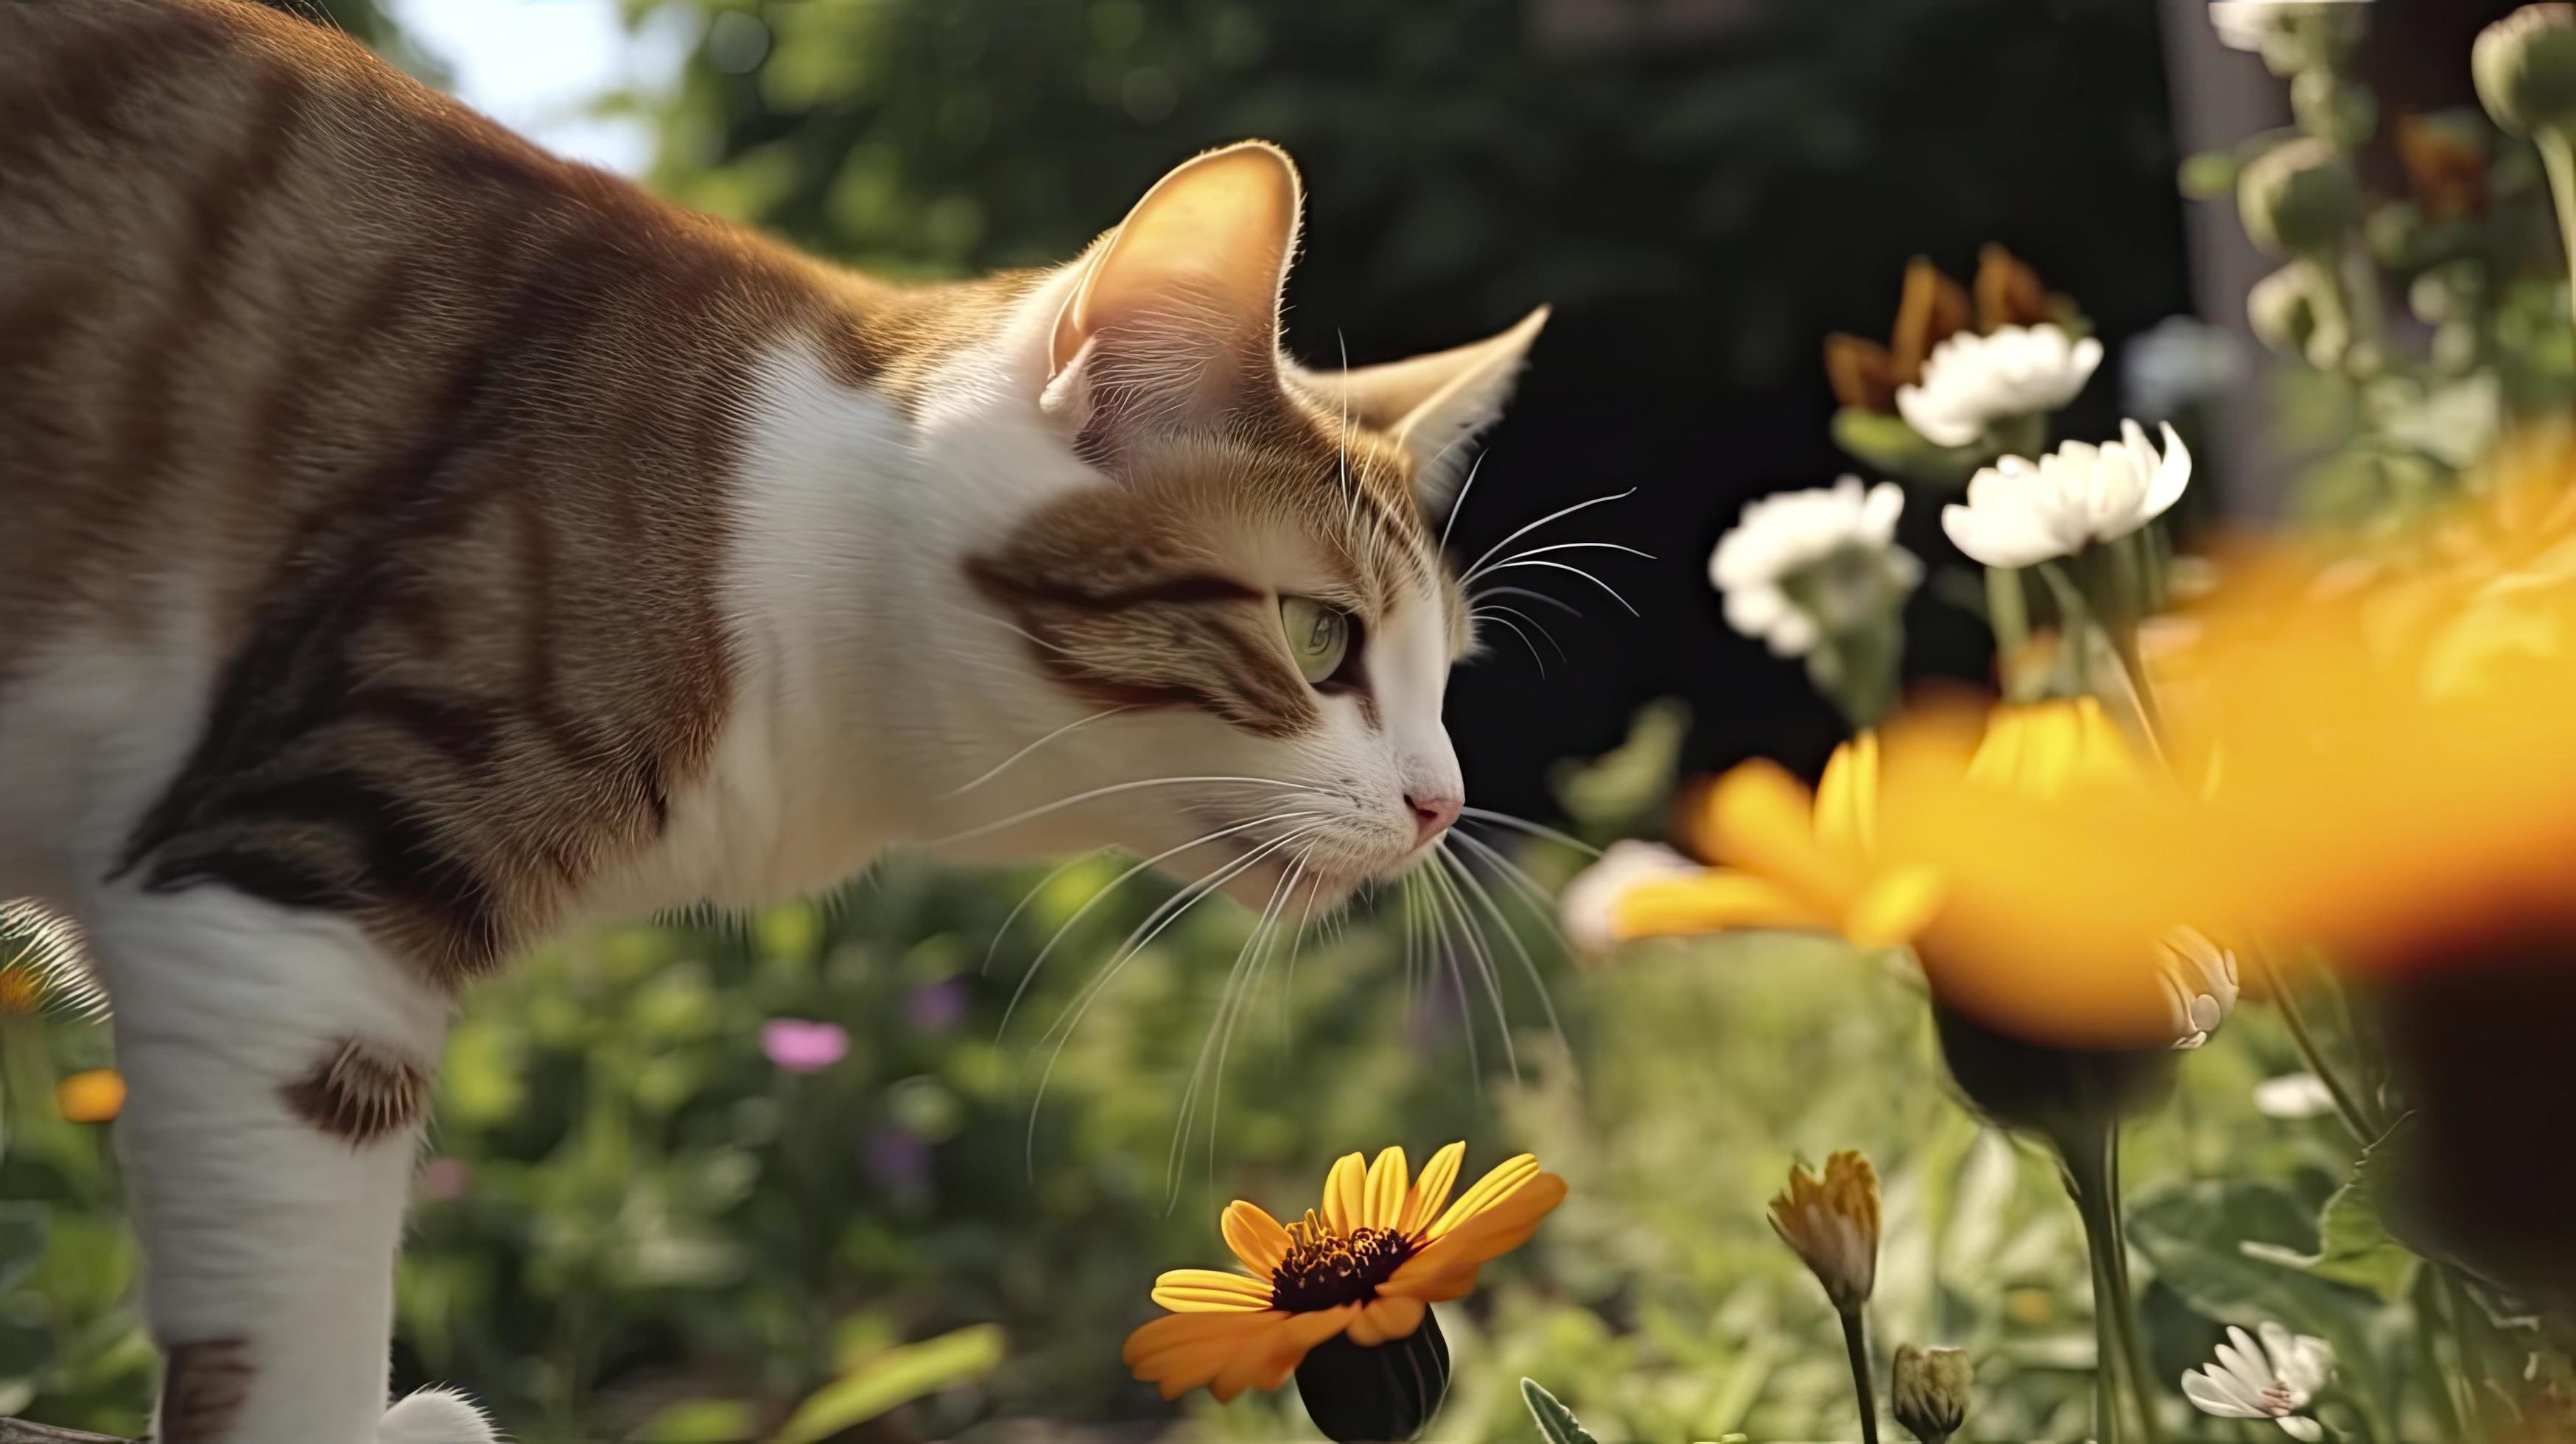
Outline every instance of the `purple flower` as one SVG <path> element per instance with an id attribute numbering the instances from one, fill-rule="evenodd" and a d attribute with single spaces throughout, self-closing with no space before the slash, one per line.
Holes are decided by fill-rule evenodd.
<path id="1" fill-rule="evenodd" d="M 968 1005 L 967 988 L 961 979 L 953 977 L 916 988 L 907 999 L 906 1016 L 908 1023 L 917 1031 L 932 1034 L 944 1033 L 954 1028 L 964 1019 Z"/>
<path id="2" fill-rule="evenodd" d="M 452 1200 L 463 1196 L 471 1184 L 471 1170 L 463 1160 L 452 1157 L 439 1157 L 428 1162 L 421 1170 L 418 1181 L 421 1191 L 429 1197 L 444 1200 Z"/>
<path id="3" fill-rule="evenodd" d="M 761 1030 L 762 1052 L 781 1070 L 798 1073 L 818 1072 L 842 1060 L 849 1051 L 850 1039 L 846 1029 L 835 1023 L 778 1017 L 764 1023 Z"/>
<path id="4" fill-rule="evenodd" d="M 917 1135 L 899 1125 L 886 1125 L 871 1132 L 864 1145 L 863 1158 L 866 1169 L 879 1185 L 895 1192 L 908 1193 L 921 1189 L 927 1183 L 930 1164 L 930 1146 Z"/>

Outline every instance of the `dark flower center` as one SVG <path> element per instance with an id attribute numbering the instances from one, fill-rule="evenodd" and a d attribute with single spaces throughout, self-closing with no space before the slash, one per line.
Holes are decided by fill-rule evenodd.
<path id="1" fill-rule="evenodd" d="M 1317 1311 L 1375 1298 L 1377 1289 L 1414 1253 L 1412 1240 L 1393 1230 L 1362 1226 L 1347 1235 L 1335 1232 L 1310 1209 L 1304 1219 L 1287 1226 L 1292 1246 L 1272 1275 L 1274 1307 L 1293 1312 Z"/>

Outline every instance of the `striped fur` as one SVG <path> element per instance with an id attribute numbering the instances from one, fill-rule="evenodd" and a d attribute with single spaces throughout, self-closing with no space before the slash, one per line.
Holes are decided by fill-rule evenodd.
<path id="1" fill-rule="evenodd" d="M 830 888 L 900 842 L 973 859 L 1115 844 L 1245 898 L 1320 906 L 1414 863 L 1463 798 L 1440 712 L 1448 667 L 1471 646 L 1465 606 L 1430 525 L 1545 316 L 1467 348 L 1356 371 L 1305 372 L 1279 354 L 1277 314 L 1302 196 L 1286 156 L 1252 142 L 1183 163 L 1092 247 L 1060 268 L 901 287 L 829 266 L 531 147 L 327 30 L 239 0 L 15 0 L 0 17 L 0 889 L 77 917 L 113 1001 L 129 1099 L 118 1133 L 145 1254 L 145 1311 L 171 1356 L 163 1434 L 197 1443 L 482 1444 L 490 1425 L 443 1395 L 384 1408 L 392 1260 L 438 1047 L 457 988 L 572 918 Z M 1287 598 L 1343 611 L 1361 642 L 1329 678 L 1301 677 L 1280 620 Z"/>

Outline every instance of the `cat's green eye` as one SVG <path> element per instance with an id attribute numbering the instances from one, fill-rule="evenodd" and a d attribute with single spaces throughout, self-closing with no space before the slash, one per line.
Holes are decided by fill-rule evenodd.
<path id="1" fill-rule="evenodd" d="M 1349 614 L 1312 599 L 1285 596 L 1279 603 L 1285 638 L 1302 676 L 1311 684 L 1321 684 L 1341 670 L 1351 644 L 1354 627 Z"/>

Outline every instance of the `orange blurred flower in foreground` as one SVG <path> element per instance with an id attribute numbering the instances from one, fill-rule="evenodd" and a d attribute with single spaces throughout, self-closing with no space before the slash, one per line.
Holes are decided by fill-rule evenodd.
<path id="1" fill-rule="evenodd" d="M 127 1092 L 126 1083 L 115 1070 L 101 1069 L 74 1073 L 62 1079 L 56 1088 L 56 1106 L 62 1118 L 75 1123 L 103 1123 L 112 1121 L 120 1114 Z"/>
<path id="2" fill-rule="evenodd" d="M 1520 1246 L 1566 1194 L 1566 1184 L 1526 1154 L 1503 1162 L 1451 1203 L 1465 1145 L 1454 1142 L 1433 1155 L 1418 1178 L 1409 1178 L 1404 1150 L 1390 1146 L 1371 1163 L 1354 1151 L 1330 1170 L 1320 1207 L 1287 1226 L 1253 1203 L 1237 1200 L 1222 1214 L 1221 1233 L 1247 1273 L 1185 1268 L 1160 1275 L 1151 1297 L 1171 1313 L 1139 1327 L 1127 1340 L 1123 1358 L 1138 1379 L 1156 1385 L 1167 1399 L 1204 1385 L 1221 1402 L 1248 1388 L 1277 1389 L 1315 1347 L 1342 1336 L 1365 1349 L 1406 1338 L 1424 1326 L 1430 1304 L 1463 1296 L 1474 1287 L 1481 1265 Z"/>

